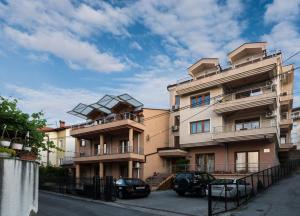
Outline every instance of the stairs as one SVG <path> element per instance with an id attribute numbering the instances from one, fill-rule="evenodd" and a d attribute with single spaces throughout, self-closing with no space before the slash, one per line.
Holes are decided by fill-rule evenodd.
<path id="1" fill-rule="evenodd" d="M 170 189 L 171 185 L 173 180 L 174 174 L 164 173 L 158 173 L 160 174 L 155 174 L 152 176 L 147 178 L 146 181 L 150 186 L 152 191 L 157 190 L 161 190 Z"/>

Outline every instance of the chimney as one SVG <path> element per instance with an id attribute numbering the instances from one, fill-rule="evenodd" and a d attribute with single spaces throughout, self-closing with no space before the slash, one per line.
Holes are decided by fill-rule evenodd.
<path id="1" fill-rule="evenodd" d="M 65 126 L 65 121 L 60 120 L 59 122 L 60 128 L 66 127 Z"/>

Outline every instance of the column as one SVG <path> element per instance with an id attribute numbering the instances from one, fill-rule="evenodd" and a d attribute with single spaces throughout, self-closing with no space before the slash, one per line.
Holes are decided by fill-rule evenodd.
<path id="1" fill-rule="evenodd" d="M 80 166 L 81 165 L 77 164 L 75 166 L 76 172 L 76 176 L 75 174 L 76 178 L 80 178 Z"/>
<path id="2" fill-rule="evenodd" d="M 104 166 L 103 162 L 100 162 L 99 165 L 99 175 L 101 178 L 104 177 Z"/>
<path id="3" fill-rule="evenodd" d="M 80 139 L 78 138 L 76 138 L 75 145 L 75 157 L 79 157 L 80 155 Z"/>
<path id="4" fill-rule="evenodd" d="M 133 128 L 130 128 L 129 131 L 129 143 L 128 148 L 129 152 L 133 152 Z"/>
<path id="5" fill-rule="evenodd" d="M 128 178 L 132 178 L 133 162 L 134 161 L 129 160 L 131 161 L 128 161 Z"/>
<path id="6" fill-rule="evenodd" d="M 99 142 L 100 148 L 100 153 L 101 155 L 104 154 L 104 135 L 102 134 L 100 134 L 100 138 Z"/>

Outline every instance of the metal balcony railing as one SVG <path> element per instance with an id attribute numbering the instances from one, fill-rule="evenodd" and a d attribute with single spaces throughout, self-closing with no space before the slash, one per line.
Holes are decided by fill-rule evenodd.
<path id="1" fill-rule="evenodd" d="M 240 99 L 249 98 L 262 95 L 265 95 L 276 91 L 276 85 L 267 85 L 265 86 L 255 87 L 238 91 L 235 92 L 230 94 L 225 94 L 227 95 L 223 97 L 225 98 L 221 101 L 221 103 L 225 102 L 238 100 Z"/>
<path id="2" fill-rule="evenodd" d="M 60 159 L 60 165 L 66 165 L 73 164 L 73 157 L 71 156 L 67 156 Z"/>
<path id="3" fill-rule="evenodd" d="M 82 151 L 76 154 L 76 157 L 88 157 L 104 155 L 124 154 L 133 153 L 142 155 L 144 154 L 144 150 L 142 147 L 132 146 L 114 147 L 108 147 L 102 150 L 101 152 L 101 149 L 96 149 L 92 152 L 91 150 L 87 151 Z"/>
<path id="4" fill-rule="evenodd" d="M 226 124 L 225 122 L 225 126 L 217 126 L 213 128 L 213 133 L 224 133 L 231 132 L 238 133 L 243 131 L 252 130 L 257 130 L 267 128 L 276 128 L 277 126 L 276 120 L 274 117 L 273 119 L 260 121 L 258 123 L 256 122 L 249 122 L 248 124 L 244 123 L 246 125 L 242 128 L 237 129 L 236 124 Z"/>
<path id="5" fill-rule="evenodd" d="M 139 123 L 143 123 L 143 118 L 132 113 L 126 112 L 128 113 L 115 114 L 111 114 L 103 118 L 98 119 L 93 121 L 87 121 L 87 122 L 75 125 L 72 126 L 72 130 L 74 130 L 82 128 L 91 127 L 93 126 L 105 124 L 117 121 L 124 120 L 131 120 Z"/>

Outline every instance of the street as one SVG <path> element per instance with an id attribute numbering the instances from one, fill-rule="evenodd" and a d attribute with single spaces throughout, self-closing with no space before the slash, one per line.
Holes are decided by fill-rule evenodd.
<path id="1" fill-rule="evenodd" d="M 135 215 L 142 216 L 152 216 L 155 214 L 146 213 L 139 211 L 117 207 L 112 206 L 99 203 L 91 202 L 83 200 L 79 200 L 68 197 L 64 197 L 60 195 L 51 194 L 40 191 L 39 196 L 39 209 L 38 216 L 87 216 L 85 215 L 94 216 L 121 216 L 119 215 L 126 216 L 131 216 Z"/>
<path id="2" fill-rule="evenodd" d="M 254 216 L 252 215 L 261 216 L 276 216 L 295 215 L 299 215 L 300 209 L 300 173 L 299 171 L 292 176 L 282 180 L 277 184 L 273 186 L 263 193 L 259 195 L 251 201 L 247 205 L 241 206 L 241 208 L 235 211 L 226 213 L 223 215 L 234 216 Z"/>

